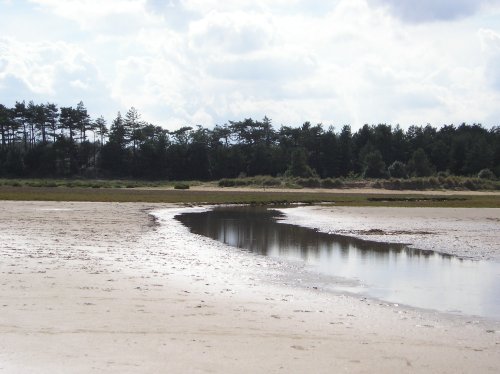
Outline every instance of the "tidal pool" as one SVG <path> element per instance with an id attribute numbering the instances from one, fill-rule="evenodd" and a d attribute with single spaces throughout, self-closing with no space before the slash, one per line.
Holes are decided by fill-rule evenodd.
<path id="1" fill-rule="evenodd" d="M 352 287 L 345 288 L 345 283 L 332 281 L 328 288 L 343 290 L 370 297 L 420 308 L 433 309 L 446 312 L 500 319 L 500 263 L 491 261 L 472 261 L 430 251 L 412 249 L 404 245 L 372 242 L 343 236 L 324 233 L 312 229 L 278 222 L 281 215 L 278 211 L 259 207 L 225 207 L 203 212 L 181 214 L 175 217 L 193 233 L 209 237 L 234 247 L 260 254 L 295 262 L 301 261 L 308 270 L 322 274 L 354 281 Z"/>

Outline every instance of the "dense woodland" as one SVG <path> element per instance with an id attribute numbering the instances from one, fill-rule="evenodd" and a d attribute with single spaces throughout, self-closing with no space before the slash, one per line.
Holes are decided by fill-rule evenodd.
<path id="1" fill-rule="evenodd" d="M 233 121 L 211 128 L 185 126 L 173 131 L 142 121 L 136 109 L 132 108 L 123 116 L 119 113 L 109 124 L 103 117 L 91 119 L 82 101 L 75 107 L 60 107 L 51 103 L 41 104 L 17 102 L 13 108 L 0 104 L 0 177 L 73 177 L 128 178 L 182 180 L 210 180 L 260 175 L 310 177 L 328 178 L 332 177 L 397 178 L 428 176 L 438 173 L 448 173 L 456 175 L 475 176 L 484 169 L 491 169 L 490 177 L 500 176 L 500 126 L 488 130 L 477 124 L 445 125 L 439 128 L 429 126 L 410 126 L 406 131 L 386 124 L 366 125 L 354 133 L 348 125 L 338 129 L 308 122 L 299 127 L 281 125 L 278 129 L 273 127 L 270 119 Z"/>

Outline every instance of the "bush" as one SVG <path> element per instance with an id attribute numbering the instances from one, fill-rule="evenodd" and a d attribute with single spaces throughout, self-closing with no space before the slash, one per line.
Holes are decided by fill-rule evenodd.
<path id="1" fill-rule="evenodd" d="M 431 187 L 438 187 L 440 184 L 438 178 L 433 177 L 429 177 L 427 181 L 427 184 Z"/>
<path id="2" fill-rule="evenodd" d="M 406 166 L 403 162 L 399 161 L 395 161 L 389 166 L 388 170 L 390 177 L 395 178 L 407 178 L 407 173 Z"/>
<path id="3" fill-rule="evenodd" d="M 342 188 L 343 186 L 343 182 L 340 180 L 338 179 L 328 178 L 321 181 L 321 187 L 324 188 Z"/>
<path id="4" fill-rule="evenodd" d="M 469 179 L 464 182 L 464 186 L 470 190 L 476 190 L 478 189 L 476 185 L 473 180 Z"/>
<path id="5" fill-rule="evenodd" d="M 493 180 L 497 178 L 496 177 L 494 173 L 489 169 L 482 169 L 478 174 L 478 178 L 483 179 Z"/>
<path id="6" fill-rule="evenodd" d="M 182 190 L 186 190 L 190 188 L 190 186 L 188 184 L 184 183 L 178 183 L 174 185 L 174 189 Z"/>
<path id="7" fill-rule="evenodd" d="M 267 177 L 262 180 L 262 186 L 271 187 L 281 186 L 281 180 L 277 178 L 269 177 Z"/>
<path id="8" fill-rule="evenodd" d="M 235 186 L 235 182 L 234 179 L 221 179 L 218 183 L 219 187 L 233 187 Z"/>
<path id="9" fill-rule="evenodd" d="M 296 183 L 301 186 L 303 187 L 314 188 L 318 188 L 321 186 L 321 182 L 319 178 L 314 178 L 310 177 L 312 178 L 301 178 L 297 179 Z"/>
<path id="10" fill-rule="evenodd" d="M 387 189 L 400 190 L 404 188 L 401 180 L 397 179 L 393 179 L 395 180 L 386 181 L 383 185 L 383 187 Z"/>
<path id="11" fill-rule="evenodd" d="M 221 179 L 218 183 L 219 186 L 222 187 L 227 187 L 246 186 L 250 184 L 251 184 L 251 180 L 249 179 Z"/>

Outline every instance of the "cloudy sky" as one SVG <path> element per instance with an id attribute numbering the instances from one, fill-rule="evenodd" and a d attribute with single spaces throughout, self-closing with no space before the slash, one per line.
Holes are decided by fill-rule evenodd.
<path id="1" fill-rule="evenodd" d="M 164 0 L 0 0 L 0 103 L 11 106 L 18 100 L 50 101 L 66 107 L 83 100 L 92 116 L 104 115 L 108 120 L 134 105 L 144 120 L 172 129 L 188 124 L 209 126 L 250 117 L 260 119 L 267 115 L 277 127 L 282 124 L 296 126 L 306 121 L 339 127 L 349 123 L 355 130 L 365 123 L 400 124 L 404 129 L 412 124 L 478 122 L 488 127 L 500 125 L 500 0 Z"/>

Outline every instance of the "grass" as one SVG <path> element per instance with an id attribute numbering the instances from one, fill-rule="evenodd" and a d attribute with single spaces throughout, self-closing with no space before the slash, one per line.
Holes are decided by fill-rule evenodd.
<path id="1" fill-rule="evenodd" d="M 365 179 L 353 178 L 349 179 L 339 178 L 328 178 L 324 179 L 316 178 L 292 178 L 261 176 L 237 178 L 230 179 L 226 178 L 218 181 L 218 187 L 263 187 L 294 188 L 298 189 L 303 188 L 318 188 L 331 189 L 354 188 L 363 188 L 367 187 L 372 188 L 392 190 L 455 190 L 474 191 L 479 190 L 500 191 L 500 181 L 470 177 L 448 176 L 423 177 L 419 178 L 399 179 Z"/>
<path id="2" fill-rule="evenodd" d="M 292 178 L 265 176 L 255 176 L 242 178 L 224 179 L 210 182 L 188 181 L 160 181 L 126 180 L 70 179 L 0 179 L 0 186 L 25 187 L 47 187 L 92 188 L 96 189 L 105 188 L 169 188 L 182 187 L 186 189 L 203 184 L 213 186 L 226 187 L 275 188 L 301 189 L 306 188 L 340 189 L 357 188 L 371 188 L 389 190 L 422 190 L 487 191 L 500 191 L 500 180 L 492 180 L 468 177 L 448 176 L 442 176 L 402 179 L 390 179 L 328 178 L 324 179 L 314 178 Z"/>
<path id="3" fill-rule="evenodd" d="M 77 187 L 84 188 L 149 188 L 162 187 L 166 188 L 173 187 L 176 185 L 184 185 L 191 186 L 200 184 L 200 182 L 193 181 L 189 182 L 169 181 L 153 181 L 131 180 L 109 180 L 87 179 L 0 179 L 0 186 L 25 187 L 36 187 L 40 188 L 45 187 L 66 187 L 73 188 Z"/>
<path id="4" fill-rule="evenodd" d="M 448 190 L 470 190 L 474 191 L 479 190 L 485 190 L 500 191 L 500 181 L 477 178 L 469 177 L 445 176 L 440 176 L 436 177 L 428 177 L 404 179 L 394 179 L 375 181 L 373 187 L 394 190 L 403 190 L 407 189 L 420 190 L 424 190 L 428 189 L 433 190 L 439 189 Z"/>
<path id="5" fill-rule="evenodd" d="M 269 204 L 314 203 L 324 203 L 339 206 L 383 206 L 406 207 L 464 207 L 487 208 L 500 208 L 500 195 L 455 195 L 451 196 L 435 195 L 403 194 L 351 193 L 347 191 L 342 193 L 334 193 L 325 191 L 317 192 L 309 192 L 297 190 L 283 191 L 264 190 L 248 191 L 238 191 L 237 189 L 212 191 L 165 189 L 123 188 L 92 188 L 75 186 L 41 187 L 35 187 L 26 184 L 18 186 L 4 185 L 0 186 L 0 200 L 47 201 L 77 201 L 100 202 L 135 202 L 158 203 L 211 204 L 256 204 L 260 205 Z"/>
<path id="6" fill-rule="evenodd" d="M 190 185 L 185 183 L 178 183 L 174 185 L 174 189 L 182 190 L 186 190 L 190 188 Z"/>

